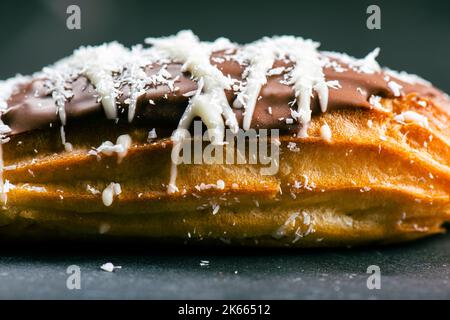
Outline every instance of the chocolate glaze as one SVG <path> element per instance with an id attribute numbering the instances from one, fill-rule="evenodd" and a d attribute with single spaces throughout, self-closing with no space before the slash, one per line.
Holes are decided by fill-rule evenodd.
<path id="1" fill-rule="evenodd" d="M 167 85 L 149 86 L 144 94 L 138 100 L 134 122 L 144 124 L 150 127 L 163 127 L 174 130 L 188 103 L 189 98 L 183 95 L 197 89 L 197 85 L 190 75 L 181 71 L 181 64 L 175 63 L 169 63 L 166 69 L 175 77 L 180 76 L 175 86 L 179 88 L 173 93 Z M 45 85 L 45 79 L 34 79 L 30 83 L 18 86 L 8 101 L 8 108 L 2 116 L 2 121 L 12 129 L 10 135 L 14 135 L 59 124 L 60 122 L 53 99 L 47 92 Z M 393 97 L 393 93 L 389 88 L 385 79 L 386 74 L 382 72 L 370 74 L 356 72 L 343 63 L 339 61 L 340 65 L 347 69 L 343 72 L 338 72 L 332 67 L 324 67 L 324 73 L 327 81 L 338 80 L 341 88 L 335 89 L 330 87 L 329 94 L 328 111 L 346 108 L 371 108 L 368 100 L 370 96 Z M 295 99 L 292 87 L 280 82 L 284 78 L 282 74 L 270 76 L 261 91 L 261 98 L 256 104 L 251 127 L 256 128 L 278 128 L 284 131 L 297 130 L 298 123 L 286 124 L 286 118 L 291 118 L 291 108 L 297 108 L 288 104 Z M 73 97 L 68 100 L 65 107 L 67 116 L 67 123 L 73 125 L 87 117 L 106 117 L 92 84 L 82 75 L 69 84 L 73 92 Z M 445 94 L 434 87 L 422 84 L 409 84 L 391 76 L 394 81 L 403 86 L 402 94 L 417 93 L 422 97 L 437 100 L 446 104 L 446 109 L 450 104 Z M 219 64 L 212 59 L 211 63 L 215 64 L 224 74 L 236 79 L 241 80 L 245 67 L 234 60 L 225 60 Z M 127 121 L 127 106 L 125 102 L 128 96 L 129 87 L 121 87 L 122 94 L 118 97 L 119 121 Z M 157 73 L 162 66 L 154 64 L 146 67 L 146 73 L 150 75 Z M 318 98 L 312 97 L 312 106 L 313 115 L 320 113 Z M 238 121 L 242 125 L 243 109 L 234 109 Z M 237 95 L 232 91 L 226 91 L 230 105 Z M 275 62 L 274 67 L 285 66 L 290 67 L 287 62 L 279 60 Z M 212 57 L 223 57 L 223 52 L 215 52 Z M 272 114 L 267 110 L 271 106 Z"/>

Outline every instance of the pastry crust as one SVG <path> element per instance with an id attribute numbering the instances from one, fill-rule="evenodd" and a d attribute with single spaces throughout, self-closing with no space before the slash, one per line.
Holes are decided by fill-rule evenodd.
<path id="1" fill-rule="evenodd" d="M 238 244 L 260 246 L 330 247 L 406 241 L 443 232 L 442 224 L 450 219 L 450 135 L 447 129 L 449 118 L 448 99 L 443 95 L 431 97 L 422 91 L 381 98 L 369 107 L 342 107 L 313 115 L 305 138 L 286 130 L 280 136 L 279 171 L 274 175 L 261 175 L 259 164 L 182 164 L 177 167 L 177 192 L 166 192 L 171 175 L 171 153 L 174 142 L 170 137 L 170 125 L 154 126 L 159 136 L 148 141 L 148 125 L 132 123 L 114 123 L 94 117 L 64 126 L 65 141 L 70 141 L 71 150 L 63 150 L 60 127 L 27 129 L 22 124 L 3 146 L 3 178 L 6 184 L 7 201 L 0 212 L 0 237 L 6 239 L 133 239 L 168 242 Z M 132 142 L 125 155 L 92 153 L 92 149 L 107 141 L 115 141 L 120 135 L 128 135 Z M 105 206 L 105 190 L 116 187 L 112 182 L 120 184 L 120 190 L 110 195 L 112 204 Z M 271 96 L 270 82 L 262 91 L 264 97 Z M 3 120 L 15 119 L 10 112 Z"/>
<path id="2" fill-rule="evenodd" d="M 68 128 L 67 136 L 74 145 L 74 152 L 54 152 L 61 147 L 52 144 L 59 132 L 34 132 L 15 137 L 4 146 L 6 170 L 4 176 L 15 186 L 8 193 L 8 209 L 2 213 L 2 236 L 22 236 L 29 234 L 39 237 L 56 236 L 68 237 L 177 239 L 192 242 L 201 240 L 251 245 L 274 246 L 298 246 L 307 247 L 352 245 L 404 241 L 442 232 L 441 224 L 449 218 L 449 205 L 448 134 L 432 124 L 427 129 L 415 123 L 404 125 L 394 120 L 393 109 L 412 110 L 428 115 L 431 124 L 445 116 L 429 101 L 429 110 L 416 108 L 417 96 L 411 95 L 404 98 L 383 101 L 384 110 L 344 110 L 320 115 L 312 120 L 308 138 L 296 138 L 286 135 L 281 137 L 280 170 L 276 176 L 262 176 L 256 165 L 179 165 L 178 184 L 183 193 L 168 194 L 164 187 L 169 178 L 169 165 L 172 140 L 165 138 L 147 144 L 145 129 L 112 128 L 108 126 L 96 129 L 95 134 L 77 128 L 76 133 Z M 90 148 L 109 136 L 113 137 L 128 131 L 134 142 L 123 162 L 118 163 L 116 155 L 95 157 L 88 154 Z M 95 194 L 88 189 L 103 190 L 111 181 L 120 182 L 123 191 L 109 208 L 101 202 L 101 193 Z M 330 143 L 320 137 L 320 128 L 326 121 L 334 135 Z M 213 185 L 219 180 L 224 180 L 224 190 L 213 188 L 201 190 L 195 187 L 203 183 Z M 429 141 L 431 135 L 433 143 L 424 148 L 424 141 Z M 288 148 L 289 143 L 295 143 L 298 149 Z M 211 214 L 217 204 L 220 208 L 216 214 Z M 37 159 L 34 154 L 36 149 L 40 151 Z"/>

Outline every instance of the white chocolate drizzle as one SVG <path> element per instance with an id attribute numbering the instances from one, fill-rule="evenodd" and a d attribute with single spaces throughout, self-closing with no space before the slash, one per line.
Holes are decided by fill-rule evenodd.
<path id="1" fill-rule="evenodd" d="M 322 112 L 327 111 L 328 99 L 328 85 L 336 86 L 336 83 L 327 84 L 323 71 L 323 67 L 326 61 L 322 59 L 317 49 L 320 44 L 311 40 L 306 40 L 300 37 L 286 36 L 281 37 L 265 38 L 244 47 L 238 59 L 249 61 L 249 65 L 245 71 L 246 76 L 246 84 L 237 97 L 234 104 L 235 108 L 244 106 L 245 110 L 243 125 L 243 130 L 248 130 L 250 127 L 256 103 L 262 87 L 267 81 L 267 75 L 278 74 L 284 73 L 284 68 L 271 69 L 276 59 L 289 59 L 296 64 L 286 76 L 285 83 L 288 85 L 292 85 L 294 90 L 298 109 L 292 113 L 292 117 L 302 124 L 298 135 L 303 137 L 307 136 L 307 128 L 311 119 L 311 111 L 310 107 L 311 99 L 315 91 L 318 95 Z"/>
<path id="2" fill-rule="evenodd" d="M 72 56 L 61 60 L 31 77 L 45 79 L 46 93 L 52 96 L 61 125 L 60 132 L 62 143 L 68 153 L 74 149 L 66 139 L 65 127 L 67 122 L 65 105 L 73 96 L 70 82 L 84 75 L 94 87 L 108 119 L 118 120 L 118 98 L 124 93 L 120 90 L 126 87 L 130 90 L 124 102 L 128 107 L 128 121 L 132 122 L 135 117 L 138 100 L 145 94 L 148 86 L 166 85 L 171 92 L 176 92 L 178 77 L 173 77 L 167 68 L 169 64 L 175 62 L 183 64 L 182 71 L 188 72 L 197 83 L 197 90 L 182 94 L 190 100 L 172 136 L 173 146 L 172 154 L 178 154 L 194 118 L 200 117 L 208 130 L 209 138 L 212 144 L 222 144 L 227 126 L 234 134 L 240 129 L 236 116 L 226 97 L 225 90 L 231 90 L 237 95 L 232 107 L 245 109 L 243 116 L 243 130 L 250 129 L 256 105 L 261 96 L 261 91 L 270 76 L 283 75 L 282 84 L 292 86 L 295 98 L 290 104 L 292 117 L 278 119 L 291 125 L 295 119 L 299 124 L 298 137 L 306 137 L 311 118 L 311 99 L 317 94 L 322 112 L 326 112 L 328 106 L 329 88 L 337 89 L 341 87 L 338 81 L 326 81 L 323 68 L 329 66 L 337 72 L 343 72 L 349 68 L 356 72 L 371 74 L 384 71 L 388 75 L 385 79 L 394 96 L 400 96 L 402 87 L 388 76 L 413 84 L 430 84 L 417 76 L 381 68 L 375 59 L 381 49 L 377 48 L 361 60 L 341 53 L 318 51 L 319 43 L 298 37 L 286 36 L 267 38 L 239 47 L 222 37 L 213 42 L 202 42 L 190 31 L 184 30 L 173 36 L 162 38 L 148 38 L 144 41 L 152 46 L 146 49 L 139 45 L 129 49 L 116 42 L 109 43 L 94 47 L 88 46 L 77 49 Z M 127 134 L 119 137 L 115 145 L 108 141 L 89 153 L 97 155 L 117 153 L 119 162 L 124 158 L 132 140 Z M 17 84 L 28 81 L 33 78 L 18 77 L 5 81 L 0 81 L 0 115 L 7 110 L 7 101 Z M 246 66 L 241 81 L 226 76 L 211 61 L 219 64 L 233 58 L 240 64 Z M 11 129 L 0 121 L 0 197 L 6 202 L 2 175 L 4 171 L 1 144 L 7 142 L 6 136 Z M 413 112 L 406 112 L 394 117 L 399 122 L 416 122 L 424 126 L 428 125 L 427 119 Z M 110 205 L 121 185 L 112 183 L 103 191 L 104 203 Z M 176 192 L 177 165 L 172 162 L 170 172 L 170 181 L 167 189 L 169 193 Z M 322 139 L 331 140 L 331 130 L 325 125 L 320 128 Z M 382 108 L 381 97 L 371 96 L 369 102 L 373 107 Z M 272 67 L 277 60 L 292 62 L 292 66 Z M 149 77 L 145 68 L 154 68 L 157 64 L 160 70 Z M 149 143 L 156 138 L 156 133 L 153 129 L 148 136 Z M 213 52 L 224 51 L 224 57 L 211 57 Z M 267 113 L 273 114 L 270 106 Z M 148 100 L 151 105 L 156 103 L 152 100 Z M 347 65 L 341 67 L 340 62 Z M 363 93 L 359 87 L 358 92 Z"/>
<path id="3" fill-rule="evenodd" d="M 132 122 L 135 115 L 138 98 L 145 94 L 145 89 L 147 85 L 167 81 L 164 77 L 160 78 L 160 73 L 152 77 L 147 75 L 144 69 L 152 59 L 151 51 L 144 49 L 139 45 L 133 47 L 129 53 L 129 56 L 121 74 L 119 80 L 122 86 L 128 85 L 130 89 L 129 97 L 125 102 L 128 106 L 128 121 Z"/>
<path id="4" fill-rule="evenodd" d="M 86 76 L 95 87 L 104 109 L 107 119 L 117 119 L 117 113 L 116 99 L 118 92 L 118 82 L 114 81 L 113 73 L 121 73 L 129 57 L 129 49 L 116 42 L 110 43 L 95 47 L 83 47 L 75 51 L 68 65 L 73 64 L 76 69 L 80 69 L 80 74 Z"/>
<path id="5" fill-rule="evenodd" d="M 234 107 L 239 108 L 244 107 L 245 111 L 243 121 L 243 129 L 247 131 L 250 127 L 254 111 L 262 87 L 267 81 L 267 75 L 274 63 L 276 56 L 275 48 L 269 38 L 265 38 L 265 39 L 250 45 L 244 47 L 241 53 L 244 59 L 249 61 L 249 65 L 243 73 L 248 75 L 246 79 L 246 86 L 238 94 L 233 104 Z"/>
<path id="6" fill-rule="evenodd" d="M 45 83 L 49 94 L 52 95 L 61 124 L 61 141 L 66 151 L 69 152 L 73 150 L 72 145 L 66 141 L 65 127 L 67 120 L 65 109 L 65 104 L 73 95 L 70 87 L 67 87 L 67 83 L 80 75 L 86 76 L 95 88 L 104 109 L 107 119 L 113 119 L 117 118 L 116 98 L 118 93 L 118 88 L 119 84 L 114 78 L 114 73 L 121 73 L 126 63 L 130 58 L 129 50 L 117 42 L 113 42 L 95 47 L 90 46 L 77 48 L 72 56 L 63 59 L 35 74 L 34 76 L 47 79 Z"/>
<path id="7" fill-rule="evenodd" d="M 132 141 L 131 137 L 127 134 L 121 135 L 117 138 L 115 145 L 110 141 L 105 141 L 98 147 L 94 150 L 90 150 L 87 154 L 98 156 L 99 154 L 103 154 L 107 156 L 110 156 L 116 153 L 118 158 L 118 163 L 120 163 L 127 154 L 130 147 L 131 147 Z"/>
<path id="8" fill-rule="evenodd" d="M 192 76 L 203 83 L 195 95 L 190 100 L 189 105 L 181 118 L 178 129 L 189 129 L 191 123 L 194 117 L 199 116 L 208 128 L 212 142 L 219 143 L 223 141 L 225 124 L 235 133 L 239 128 L 235 115 L 228 103 L 224 90 L 230 89 L 231 83 L 230 79 L 223 75 L 222 72 L 210 63 L 210 56 L 213 51 L 218 49 L 220 44 L 226 47 L 230 44 L 222 38 L 213 43 L 200 42 L 198 38 L 190 31 L 181 31 L 177 35 L 164 38 L 147 38 L 145 42 L 153 45 L 153 49 L 168 57 L 184 64 L 181 70 L 190 72 Z"/>
<path id="9" fill-rule="evenodd" d="M 67 153 L 68 152 L 72 152 L 73 150 L 73 148 L 72 144 L 66 141 L 66 137 L 65 128 L 63 124 L 60 128 L 60 131 L 61 141 Z"/>
<path id="10" fill-rule="evenodd" d="M 323 71 L 324 61 L 320 59 L 320 55 L 317 49 L 320 44 L 310 40 L 305 40 L 301 38 L 287 37 L 281 37 L 287 50 L 288 55 L 295 64 L 294 68 L 290 74 L 290 78 L 287 83 L 293 85 L 293 87 L 298 107 L 297 112 L 292 114 L 294 118 L 298 120 L 301 125 L 299 133 L 299 137 L 306 137 L 309 124 L 311 120 L 311 111 L 310 104 L 314 91 L 318 94 L 320 104 L 322 112 L 327 111 L 328 99 L 328 86 Z"/>
<path id="11" fill-rule="evenodd" d="M 203 43 L 190 31 L 181 31 L 177 35 L 164 38 L 147 38 L 145 42 L 153 45 L 153 49 L 168 57 L 184 64 L 181 70 L 190 72 L 193 77 L 198 80 L 198 89 L 195 95 L 190 98 L 189 104 L 181 118 L 177 129 L 172 137 L 174 145 L 174 152 L 179 152 L 181 145 L 185 138 L 185 130 L 188 130 L 192 122 L 195 117 L 200 117 L 207 127 L 210 139 L 213 144 L 218 144 L 223 143 L 226 124 L 232 132 L 236 133 L 239 128 L 236 117 L 227 100 L 225 93 L 225 89 L 231 89 L 231 83 L 230 79 L 223 75 L 222 72 L 210 63 L 210 56 L 212 52 L 220 47 L 229 47 L 230 43 L 222 38 L 213 43 Z M 168 193 L 175 193 L 178 189 L 175 184 L 177 173 L 177 168 L 176 164 L 172 163 L 171 170 L 171 175 L 168 188 Z"/>

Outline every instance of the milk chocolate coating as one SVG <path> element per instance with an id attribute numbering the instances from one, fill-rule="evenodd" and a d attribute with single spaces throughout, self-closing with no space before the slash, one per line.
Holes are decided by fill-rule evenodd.
<path id="1" fill-rule="evenodd" d="M 197 89 L 197 85 L 188 73 L 181 72 L 181 64 L 175 63 L 169 63 L 167 69 L 175 79 L 179 75 L 179 80 L 175 84 L 178 89 L 173 93 L 167 85 L 147 86 L 145 94 L 139 97 L 133 122 L 151 127 L 163 127 L 169 129 L 175 129 L 181 116 L 188 104 L 189 98 L 184 95 Z M 47 91 L 44 85 L 46 79 L 34 79 L 29 83 L 20 85 L 8 101 L 8 108 L 2 116 L 2 121 L 12 129 L 10 136 L 30 131 L 60 124 L 54 101 Z M 328 112 L 344 108 L 371 108 L 368 100 L 370 96 L 393 97 L 393 93 L 388 86 L 383 72 L 370 74 L 356 72 L 343 63 L 338 61 L 347 71 L 338 72 L 332 68 L 324 68 L 325 77 L 327 81 L 338 80 L 341 87 L 337 89 L 329 88 Z M 268 77 L 267 83 L 263 87 L 253 115 L 251 127 L 268 129 L 277 128 L 283 131 L 298 130 L 299 123 L 287 124 L 285 118 L 291 118 L 291 108 L 297 108 L 288 104 L 295 99 L 292 87 L 280 82 L 283 78 L 282 74 Z M 89 117 L 97 117 L 106 118 L 101 104 L 98 100 L 95 89 L 85 76 L 80 76 L 70 84 L 74 96 L 68 100 L 65 106 L 67 118 L 67 124 L 73 125 Z M 450 106 L 447 96 L 434 87 L 421 84 L 412 85 L 391 77 L 396 82 L 403 86 L 402 94 L 417 93 L 422 97 L 433 99 Z M 225 60 L 221 63 L 217 63 L 211 60 L 225 75 L 240 80 L 245 67 L 233 60 Z M 127 106 L 125 102 L 128 96 L 129 87 L 121 87 L 122 94 L 118 97 L 119 122 L 127 122 Z M 318 97 L 314 96 L 311 105 L 313 115 L 320 113 Z M 146 67 L 146 73 L 152 75 L 158 72 L 161 66 L 154 64 Z M 233 91 L 226 91 L 230 106 L 237 95 Z M 241 125 L 244 109 L 233 109 Z M 276 61 L 273 67 L 286 66 L 286 61 Z M 222 52 L 215 52 L 212 57 L 222 57 Z M 271 106 L 271 115 L 268 110 Z"/>

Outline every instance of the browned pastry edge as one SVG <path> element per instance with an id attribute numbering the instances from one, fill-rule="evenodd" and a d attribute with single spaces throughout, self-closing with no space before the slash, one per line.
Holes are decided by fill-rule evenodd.
<path id="1" fill-rule="evenodd" d="M 308 138 L 294 138 L 288 135 L 281 137 L 280 170 L 276 176 L 261 176 L 256 165 L 179 165 L 179 178 L 180 194 L 168 195 L 164 188 L 168 180 L 171 145 L 170 139 L 162 138 L 152 143 L 146 143 L 146 129 L 137 127 L 117 127 L 113 130 L 107 125 L 98 127 L 94 134 L 85 130 L 68 130 L 68 136 L 74 144 L 74 153 L 65 153 L 55 137 L 59 134 L 48 130 L 16 136 L 5 147 L 5 165 L 18 164 L 17 168 L 5 171 L 5 178 L 17 187 L 9 192 L 7 208 L 2 215 L 2 236 L 7 237 L 21 236 L 76 238 L 172 240 L 194 243 L 224 243 L 267 246 L 298 246 L 303 247 L 357 245 L 406 241 L 442 232 L 441 224 L 449 219 L 450 170 L 448 170 L 449 134 L 438 125 L 448 117 L 427 100 L 428 108 L 417 106 L 418 95 L 411 95 L 404 98 L 383 100 L 383 110 L 339 110 L 313 117 Z M 103 156 L 98 159 L 87 154 L 90 148 L 108 137 L 113 138 L 125 132 L 132 136 L 134 143 L 125 159 L 119 165 L 115 156 Z M 100 190 L 112 181 L 119 182 L 123 190 L 111 207 L 104 207 L 99 195 L 93 195 L 86 190 L 87 183 Z M 414 110 L 429 117 L 429 126 L 425 128 L 416 123 L 401 124 L 396 121 L 394 115 L 406 110 Z M 202 183 L 213 184 L 220 179 L 225 182 L 224 190 L 210 189 L 198 191 L 195 187 Z M 320 127 L 327 122 L 333 134 L 332 142 L 324 141 L 320 136 Z M 293 151 L 288 148 L 289 142 L 295 143 L 299 151 Z M 219 211 L 212 215 L 212 205 L 220 205 Z M 33 161 L 35 148 L 39 150 L 38 161 Z M 295 187 L 295 181 L 300 182 L 301 187 Z M 32 187 L 45 188 L 44 192 Z"/>
<path id="2" fill-rule="evenodd" d="M 155 48 L 130 50 L 116 43 L 79 49 L 70 57 L 23 82 L 0 82 L 0 89 L 12 89 L 6 101 L 4 91 L 0 96 L 2 149 L 2 199 L 5 203 L 0 213 L 0 235 L 6 237 L 121 238 L 197 240 L 238 244 L 272 246 L 337 246 L 410 240 L 443 231 L 440 226 L 449 219 L 449 97 L 419 77 L 380 68 L 376 61 L 378 48 L 361 61 L 339 54 L 319 52 L 316 43 L 296 37 L 266 38 L 243 47 L 226 42 L 202 43 L 189 31 L 182 31 L 175 36 L 147 42 Z M 199 116 L 208 127 L 223 123 L 230 128 L 280 129 L 280 169 L 275 175 L 263 176 L 260 171 L 262 165 L 238 164 L 178 165 L 177 188 L 173 188 L 174 166 L 170 172 L 171 133 L 185 113 L 188 119 Z M 124 159 L 99 153 L 94 149 L 107 140 L 114 142 L 119 135 L 125 135 L 133 141 Z M 254 109 L 251 101 L 244 102 L 245 109 L 239 108 L 239 103 L 260 78 L 268 80 L 253 93 Z M 150 128 L 156 128 L 159 138 L 148 141 Z M 110 202 L 103 199 L 102 191 L 111 197 L 111 188 L 116 188 Z M 208 51 L 217 45 L 225 46 L 224 50 Z M 188 108 L 188 103 L 201 109 L 201 113 Z M 264 61 L 255 59 L 255 53 L 264 56 Z M 314 117 L 309 121 L 310 109 Z M 198 90 L 203 80 L 206 85 Z"/>

